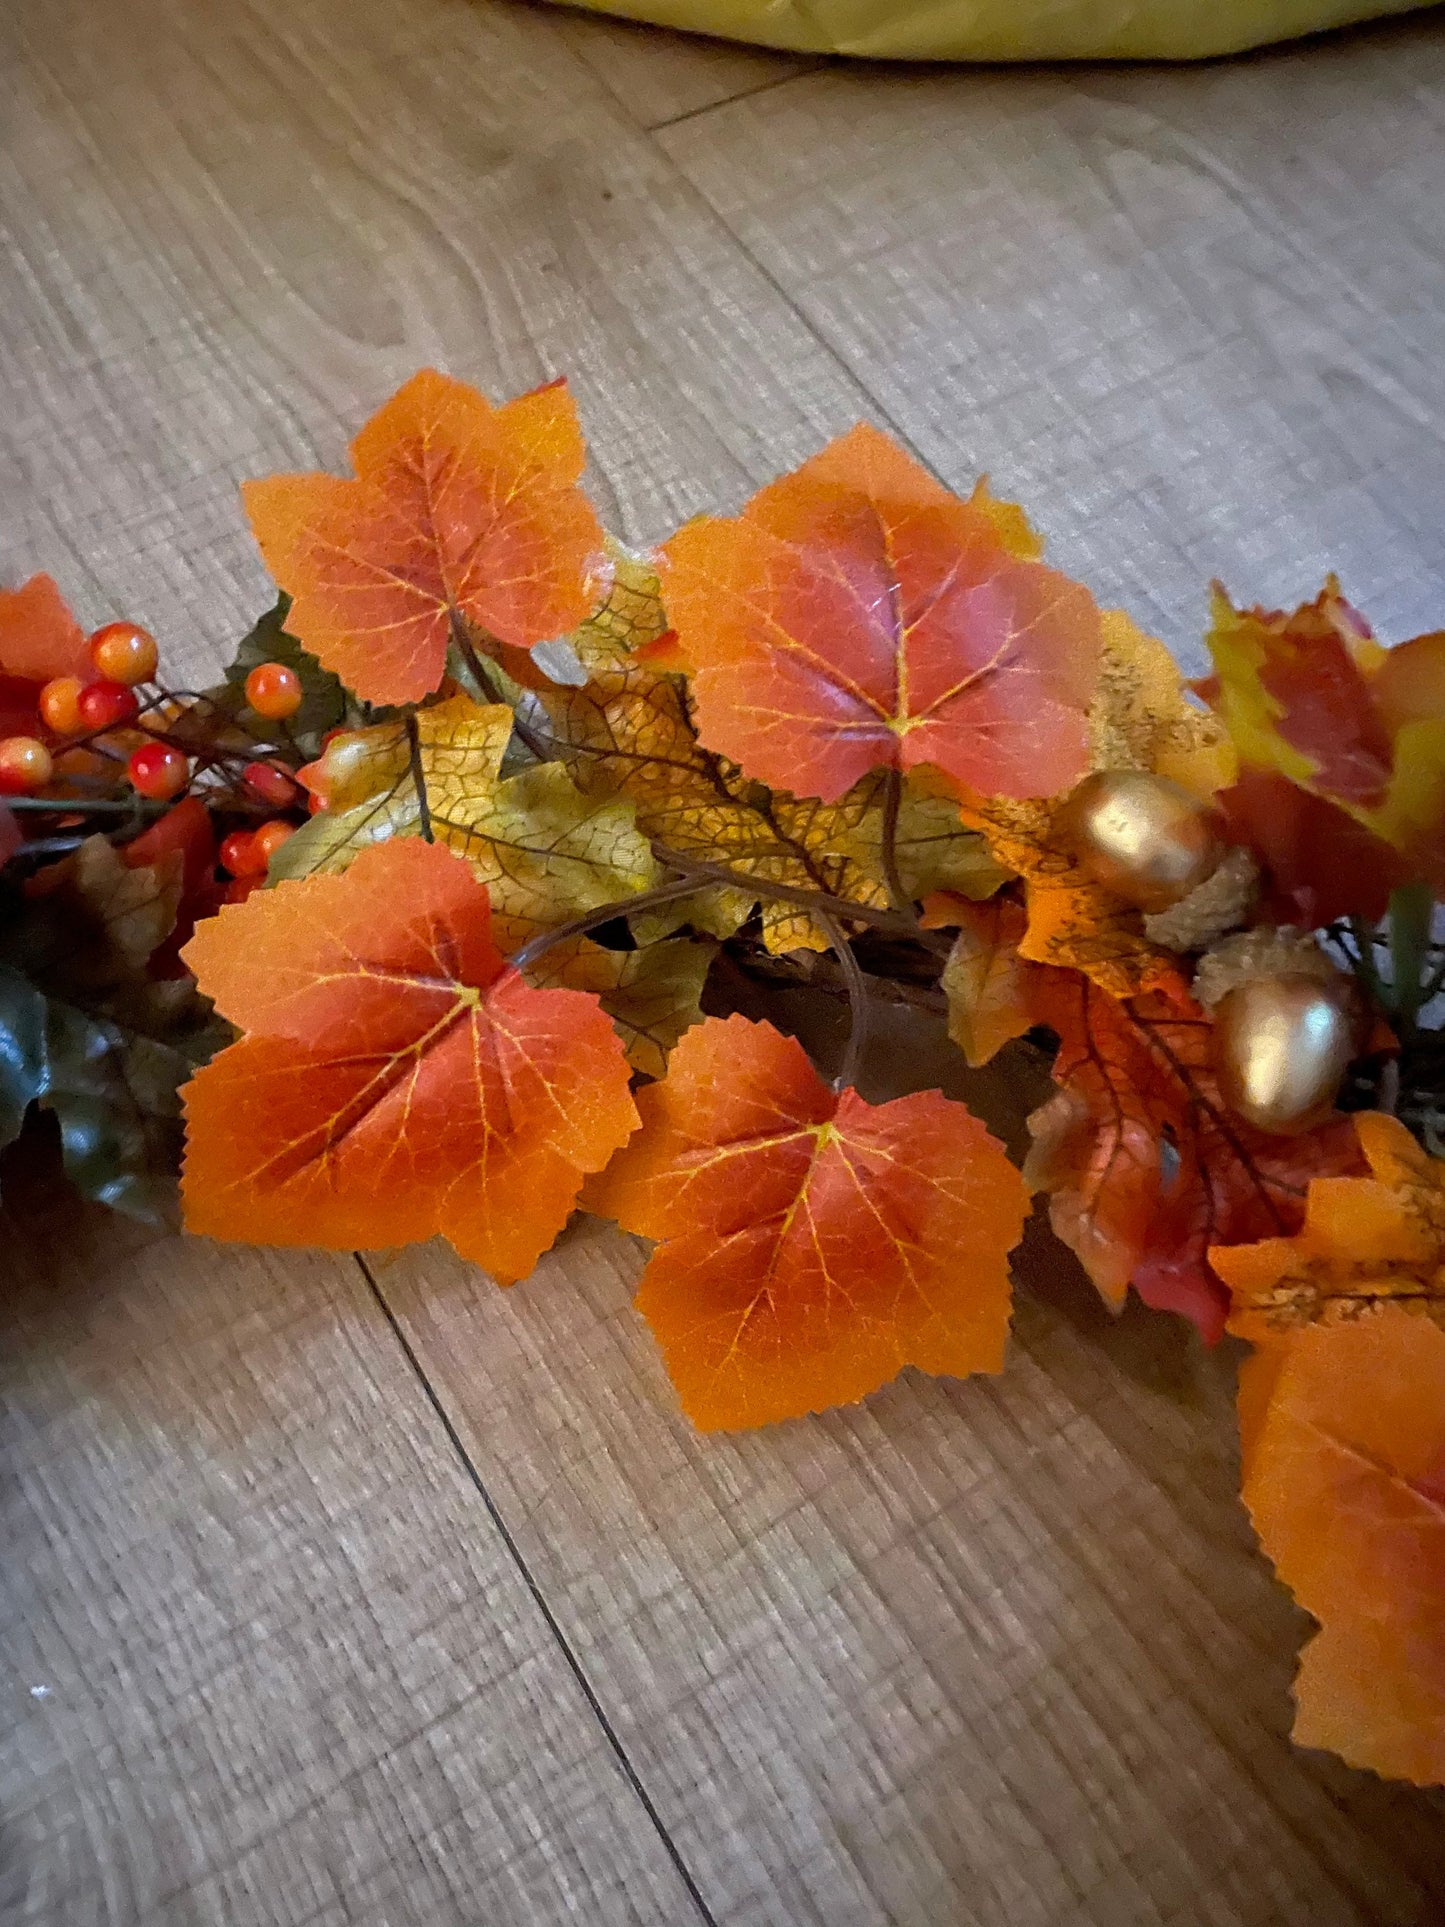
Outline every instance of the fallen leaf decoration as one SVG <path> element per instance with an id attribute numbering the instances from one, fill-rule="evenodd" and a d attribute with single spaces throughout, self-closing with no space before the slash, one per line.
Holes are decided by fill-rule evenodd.
<path id="1" fill-rule="evenodd" d="M 434 836 L 466 859 L 491 896 L 496 940 L 509 952 L 534 933 L 649 887 L 658 877 L 657 865 L 627 799 L 582 794 L 559 764 L 533 765 L 506 779 L 500 773 L 513 726 L 513 712 L 504 705 L 479 705 L 457 696 L 415 714 L 418 750 Z M 338 737 L 303 777 L 327 805 L 283 845 L 271 874 L 278 879 L 342 871 L 367 847 L 421 833 L 422 815 L 405 723 L 396 722 Z"/>
<path id="2" fill-rule="evenodd" d="M 1147 938 L 1140 911 L 1093 882 L 1058 829 L 1068 792 L 1050 797 L 970 796 L 963 799 L 963 820 L 983 833 L 996 860 L 1025 879 L 1029 923 L 1019 951 L 1026 960 L 1080 971 L 1114 997 L 1124 998 L 1170 983 L 1177 968 L 1176 957 Z M 1234 776 L 1234 759 L 1217 719 L 1191 700 L 1177 666 L 1163 644 L 1141 632 L 1122 612 L 1103 614 L 1100 676 L 1089 714 L 1089 769 L 1144 770 L 1170 778 L 1206 799 Z"/>
<path id="3" fill-rule="evenodd" d="M 1250 1429 L 1244 1497 L 1264 1548 L 1301 1606 L 1322 1624 L 1303 1651 L 1296 1683 L 1296 1742 L 1329 1749 L 1353 1765 L 1424 1785 L 1445 1783 L 1445 1328 L 1388 1299 L 1351 1316 L 1308 1326 L 1265 1352 L 1267 1377 L 1251 1389 L 1259 1402 L 1245 1417 Z"/>
<path id="4" fill-rule="evenodd" d="M 1052 1074 L 1060 1092 L 1029 1119 L 1035 1141 L 1024 1171 L 1030 1187 L 1049 1195 L 1052 1229 L 1077 1256 L 1107 1304 L 1121 1305 L 1131 1284 L 1147 1304 L 1188 1316 L 1211 1343 L 1222 1334 L 1229 1307 L 1228 1291 L 1211 1264 L 1211 1248 L 1293 1234 L 1303 1221 L 1307 1182 L 1318 1173 L 1358 1170 L 1360 1159 L 1351 1120 L 1341 1116 L 1300 1137 L 1273 1137 L 1250 1126 L 1224 1104 L 1214 1067 L 1210 1018 L 1190 997 L 1183 980 L 1122 1002 L 1072 973 L 1044 971 L 1031 978 L 1032 1021 L 1050 1026 L 1062 1040 Z"/>
<path id="5" fill-rule="evenodd" d="M 529 981 L 540 986 L 555 985 L 594 992 L 616 1027 L 633 1070 L 654 1078 L 664 1075 L 668 1056 L 686 1029 L 701 1021 L 700 997 L 717 945 L 677 935 L 624 950 L 607 949 L 583 936 L 555 943 L 525 973 Z"/>
<path id="6" fill-rule="evenodd" d="M 1042 968 L 1023 959 L 1020 949 L 1027 922 L 1023 906 L 1012 897 L 1002 896 L 978 904 L 956 899 L 948 918 L 958 931 L 940 979 L 947 1005 L 948 1033 L 973 1069 L 987 1064 L 1005 1044 L 1022 1035 L 1037 1022 L 1031 1003 L 1034 976 Z"/>
<path id="7" fill-rule="evenodd" d="M 246 1035 L 206 1065 L 184 1092 L 188 1132 L 182 1194 L 188 1228 L 217 1238 L 333 1248 L 387 1247 L 440 1235 L 506 1284 L 526 1274 L 564 1225 L 586 1174 L 599 1170 L 637 1125 L 622 1045 L 595 997 L 575 990 L 533 988 L 507 967 L 492 939 L 487 894 L 464 862 L 444 849 L 408 837 L 365 850 L 342 876 L 320 876 L 259 893 L 201 926 L 185 953 L 202 989 Z"/>
<path id="8" fill-rule="evenodd" d="M 279 476 L 246 484 L 243 495 L 256 538 L 275 580 L 293 599 L 287 626 L 300 643 L 362 698 L 373 703 L 415 702 L 439 687 L 454 633 L 474 628 L 517 650 L 574 629 L 596 599 L 593 571 L 604 546 L 600 526 L 578 484 L 586 454 L 574 406 L 564 384 L 552 383 L 494 409 L 479 392 L 432 369 L 417 374 L 366 424 L 351 446 L 355 479 L 318 474 Z"/>
<path id="9" fill-rule="evenodd" d="M 835 1094 L 819 1078 L 799 1044 L 768 1026 L 736 1017 L 708 1020 L 685 1035 L 672 1055 L 667 1079 L 638 1093 L 643 1129 L 586 1194 L 588 1207 L 661 1244 L 643 1275 L 637 1303 L 657 1337 L 685 1412 L 703 1430 L 764 1424 L 859 1399 L 909 1366 L 954 1375 L 1000 1370 L 1009 1322 L 1008 1254 L 1021 1234 L 1027 1203 L 1021 1180 L 996 1141 L 964 1108 L 933 1091 L 871 1107 L 851 1089 Z"/>
<path id="10" fill-rule="evenodd" d="M 656 846 L 769 883 L 824 893 L 879 910 L 889 905 L 881 853 L 883 778 L 868 775 L 836 805 L 767 790 L 699 743 L 691 721 L 685 688 L 679 679 L 626 656 L 610 665 L 591 655 L 592 678 L 582 687 L 558 687 L 535 697 L 552 746 L 565 761 L 578 787 L 591 796 L 624 796 L 635 808 L 638 827 Z M 956 803 L 908 784 L 900 802 L 896 853 L 904 887 L 917 897 L 946 887 L 983 897 L 1004 879 L 979 836 L 964 827 Z M 768 950 L 824 949 L 829 941 L 807 912 L 776 901 L 763 901 L 763 935 Z M 746 889 L 710 888 L 690 904 L 691 921 L 720 938 L 731 935 L 750 914 L 757 897 Z"/>
<path id="11" fill-rule="evenodd" d="M 1371 1111 L 1351 1119 L 1369 1175 L 1316 1177 L 1310 1185 L 1303 1225 L 1292 1234 L 1220 1252 L 1211 1260 L 1234 1299 L 1231 1330 L 1261 1343 L 1311 1324 L 1353 1321 L 1389 1303 L 1414 1311 L 1445 1327 L 1445 1161 L 1430 1156 L 1398 1119 Z"/>
<path id="12" fill-rule="evenodd" d="M 1404 855 L 1413 873 L 1445 883 L 1445 636 L 1426 635 L 1387 651 L 1372 638 L 1367 622 L 1345 600 L 1332 577 L 1318 598 L 1292 612 L 1236 609 L 1216 586 L 1209 643 L 1216 673 L 1203 688 L 1224 722 L 1246 767 L 1270 771 L 1347 812 L 1366 830 Z"/>
<path id="13" fill-rule="evenodd" d="M 1263 863 L 1270 890 L 1261 907 L 1273 919 L 1310 929 L 1326 926 L 1341 917 L 1360 916 L 1372 923 L 1384 915 L 1392 889 L 1410 880 L 1411 873 L 1401 854 L 1339 806 L 1300 787 L 1276 771 L 1248 767 L 1215 799 L 1232 841 L 1254 850 Z"/>
<path id="14" fill-rule="evenodd" d="M 1011 547 L 996 513 L 953 496 L 878 430 L 862 424 L 794 472 L 760 491 L 737 518 L 699 517 L 664 548 L 663 593 L 692 682 L 701 741 L 774 789 L 805 790 L 835 803 L 872 769 L 932 765 L 969 790 L 1023 796 L 1068 788 L 1086 768 L 1087 712 L 1099 663 L 1099 614 L 1087 590 Z"/>
<path id="15" fill-rule="evenodd" d="M 54 579 L 47 574 L 37 574 L 16 590 L 0 590 L 0 679 L 8 677 L 40 685 L 60 676 L 79 676 L 88 680 L 93 674 L 88 653 L 86 634 L 64 600 Z"/>

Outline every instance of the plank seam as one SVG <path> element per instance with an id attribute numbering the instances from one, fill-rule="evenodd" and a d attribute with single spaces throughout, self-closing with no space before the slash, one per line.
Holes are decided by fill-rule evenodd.
<path id="1" fill-rule="evenodd" d="M 467 1477 L 474 1488 L 578 1686 L 608 1746 L 679 1877 L 704 1927 L 720 1927 L 625 1747 L 573 1645 L 568 1638 L 470 1452 L 427 1373 L 402 1324 L 394 1312 L 362 1253 L 354 1253 L 357 1265 Z"/>

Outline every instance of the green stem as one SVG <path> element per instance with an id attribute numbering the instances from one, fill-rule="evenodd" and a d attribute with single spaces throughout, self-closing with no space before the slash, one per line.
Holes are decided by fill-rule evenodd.
<path id="1" fill-rule="evenodd" d="M 1392 968 L 1394 1013 L 1402 1029 L 1412 1033 L 1424 999 L 1434 901 L 1433 891 L 1427 883 L 1413 882 L 1392 890 L 1388 912 L 1388 937 Z"/>
<path id="2" fill-rule="evenodd" d="M 1371 1001 L 1379 1010 L 1393 1010 L 1393 1003 L 1380 977 L 1375 959 L 1376 931 L 1366 918 L 1351 915 L 1349 922 L 1357 953 L 1355 969 Z"/>

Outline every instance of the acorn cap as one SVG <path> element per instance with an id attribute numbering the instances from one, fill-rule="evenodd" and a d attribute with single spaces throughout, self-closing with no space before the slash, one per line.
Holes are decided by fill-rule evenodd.
<path id="1" fill-rule="evenodd" d="M 1231 991 L 1260 977 L 1311 976 L 1328 983 L 1343 976 L 1310 934 L 1289 926 L 1265 926 L 1225 938 L 1200 958 L 1193 986 L 1194 998 L 1207 1009 L 1212 1009 Z"/>

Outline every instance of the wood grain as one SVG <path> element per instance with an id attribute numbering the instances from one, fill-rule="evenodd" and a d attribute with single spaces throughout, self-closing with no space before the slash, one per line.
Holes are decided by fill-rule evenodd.
<path id="1" fill-rule="evenodd" d="M 731 1442 L 688 1433 L 628 1303 L 641 1254 L 601 1226 L 577 1229 L 532 1283 L 506 1296 L 430 1247 L 373 1270 L 486 1491 L 468 1474 L 365 1278 L 345 1260 L 154 1243 L 92 1222 L 0 1220 L 7 1309 L 6 1771 L 0 1921 L 136 1927 L 544 1927 L 568 1919 L 851 1927 L 1422 1924 L 1445 1915 L 1441 1805 L 1286 1747 L 1288 1670 L 1303 1625 L 1252 1550 L 1236 1497 L 1228 1371 L 1158 1319 L 1107 1322 L 1075 1280 L 1035 1271 L 1010 1377 L 995 1384 L 902 1383 L 861 1409 Z M 1179 625 L 1213 556 L 1258 564 L 1253 589 L 1333 548 L 1358 595 L 1377 587 L 1387 627 L 1424 602 L 1435 460 L 1416 419 L 1438 399 L 1423 353 L 1443 268 L 1423 158 L 1439 131 L 1437 46 L 1423 28 L 1359 41 L 1357 97 L 1335 46 L 1201 75 L 797 76 L 721 107 L 742 67 L 547 12 L 460 0 L 13 0 L 0 19 L 0 574 L 52 567 L 90 621 L 120 610 L 152 621 L 179 669 L 211 668 L 268 592 L 234 497 L 242 476 L 341 460 L 347 434 L 415 366 L 433 360 L 501 395 L 566 369 L 594 443 L 593 487 L 612 527 L 650 540 L 702 505 L 729 504 L 862 414 L 896 419 L 953 480 L 990 461 L 1103 587 Z M 1272 169 L 1266 121 L 1286 101 L 1289 139 Z M 1294 406 L 1329 371 L 1336 412 Z"/>
<path id="2" fill-rule="evenodd" d="M 397 1257 L 380 1281 L 457 1421 L 716 1917 L 736 1926 L 969 1922 L 970 1927 L 1130 1927 L 1162 1922 L 1214 1927 L 1412 1927 L 1445 1915 L 1444 1800 L 1379 1783 L 1287 1743 L 1293 1654 L 1308 1625 L 1266 1572 L 1239 1504 L 1229 1349 L 1212 1355 L 1139 1306 L 1115 1324 L 1051 1243 L 1030 1248 L 1006 1376 L 962 1384 L 908 1376 L 861 1407 L 736 1438 L 697 1436 L 676 1414 L 655 1349 L 629 1305 L 642 1254 L 605 1227 L 583 1220 L 527 1284 L 503 1295 L 438 1247 Z M 874 1090 L 937 1083 L 942 1045 L 923 1041 L 886 1023 L 874 1051 Z"/>
<path id="3" fill-rule="evenodd" d="M 988 469 L 1001 493 L 1024 501 L 1050 538 L 1052 556 L 1199 663 L 1207 580 L 1217 575 L 1244 597 L 1293 606 L 1332 568 L 1392 641 L 1438 625 L 1445 550 L 1444 356 L 1445 198 L 1437 191 L 1445 122 L 1445 15 L 1433 10 L 1417 19 L 1212 67 L 885 74 L 839 66 L 661 132 L 661 143 L 925 459 L 956 486 Z"/>
<path id="4" fill-rule="evenodd" d="M 0 1328 L 5 1745 L 0 1773 L 0 1919 L 53 1927 L 180 1927 L 202 1922 L 308 1927 L 366 1919 L 393 1927 L 577 1917 L 660 1927 L 695 1917 L 685 1889 L 495 1525 L 487 1518 L 431 1404 L 353 1262 L 343 1257 L 204 1249 L 72 1208 L 43 1218 L 0 1214 L 4 1275 Z"/>

